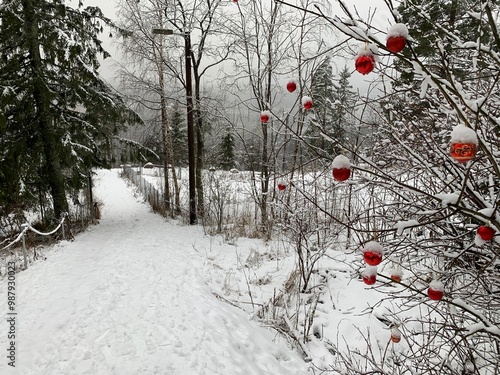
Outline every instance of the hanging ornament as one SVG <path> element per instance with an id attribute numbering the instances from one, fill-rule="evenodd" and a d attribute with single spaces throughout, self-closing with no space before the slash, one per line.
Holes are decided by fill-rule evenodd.
<path id="1" fill-rule="evenodd" d="M 398 328 L 394 327 L 391 330 L 391 338 L 390 336 L 391 341 L 395 343 L 399 343 L 401 340 L 401 332 Z"/>
<path id="2" fill-rule="evenodd" d="M 267 123 L 271 117 L 272 116 L 270 111 L 266 110 L 265 110 L 261 112 L 260 117 L 262 123 Z"/>
<path id="3" fill-rule="evenodd" d="M 369 45 L 366 43 L 364 48 L 359 51 L 356 57 L 355 63 L 355 67 L 358 72 L 365 75 L 373 71 L 376 61 L 375 57 L 375 53 L 378 52 L 378 48 L 372 44 Z"/>
<path id="4" fill-rule="evenodd" d="M 363 250 L 363 258 L 366 263 L 371 266 L 376 266 L 380 264 L 382 260 L 383 254 L 383 249 L 381 245 L 377 242 L 375 241 L 369 241 L 365 246 Z"/>
<path id="5" fill-rule="evenodd" d="M 302 105 L 304 109 L 309 110 L 313 107 L 313 105 L 312 98 L 308 96 L 303 96 L 302 99 Z"/>
<path id="6" fill-rule="evenodd" d="M 401 282 L 403 274 L 402 270 L 399 268 L 395 268 L 397 269 L 393 269 L 391 273 L 391 280 L 395 281 L 396 282 Z"/>
<path id="7" fill-rule="evenodd" d="M 289 92 L 292 93 L 296 90 L 297 86 L 295 80 L 291 79 L 287 82 L 287 83 L 286 87 Z"/>
<path id="8" fill-rule="evenodd" d="M 386 39 L 386 46 L 389 51 L 393 53 L 398 53 L 402 51 L 406 45 L 406 41 L 408 37 L 408 30 L 405 24 L 397 23 L 391 27 L 388 31 Z"/>
<path id="9" fill-rule="evenodd" d="M 277 185 L 278 189 L 278 190 L 283 191 L 286 189 L 287 185 L 285 182 L 281 181 L 279 181 Z"/>
<path id="10" fill-rule="evenodd" d="M 493 239 L 495 234 L 495 230 L 492 228 L 488 226 L 479 226 L 477 230 L 477 235 L 484 241 L 489 241 Z"/>
<path id="11" fill-rule="evenodd" d="M 474 130 L 461 124 L 459 124 L 452 129 L 451 136 L 451 144 L 450 153 L 453 158 L 460 163 L 464 163 L 474 158 L 476 154 L 477 149 L 478 139 L 476 134 Z"/>
<path id="12" fill-rule="evenodd" d="M 351 172 L 351 164 L 349 160 L 346 156 L 342 155 L 337 155 L 334 159 L 332 163 L 332 174 L 334 179 L 338 181 L 343 181 L 347 180 L 350 176 Z"/>
<path id="13" fill-rule="evenodd" d="M 438 280 L 433 280 L 429 285 L 427 292 L 429 298 L 436 301 L 441 300 L 444 294 L 444 285 Z"/>
<path id="14" fill-rule="evenodd" d="M 362 274 L 362 278 L 363 282 L 367 285 L 371 285 L 375 284 L 376 280 L 377 272 L 377 267 L 373 267 L 370 266 L 366 267 Z"/>

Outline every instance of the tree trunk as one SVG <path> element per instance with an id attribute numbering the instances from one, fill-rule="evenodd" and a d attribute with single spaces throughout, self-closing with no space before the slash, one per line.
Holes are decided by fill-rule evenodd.
<path id="1" fill-rule="evenodd" d="M 25 29 L 29 52 L 29 59 L 33 76 L 33 93 L 36 115 L 36 125 L 43 147 L 45 163 L 44 167 L 52 198 L 55 217 L 59 218 L 62 212 L 68 212 L 68 206 L 59 156 L 54 126 L 54 120 L 51 115 L 50 110 L 50 95 L 43 80 L 42 67 L 42 61 L 40 53 L 38 21 L 34 7 L 33 0 L 23 0 L 23 5 L 25 22 Z"/>

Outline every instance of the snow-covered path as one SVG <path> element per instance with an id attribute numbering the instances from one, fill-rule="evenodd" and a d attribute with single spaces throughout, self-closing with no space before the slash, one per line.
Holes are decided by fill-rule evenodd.
<path id="1" fill-rule="evenodd" d="M 148 206 L 133 197 L 132 191 L 115 171 L 100 171 L 97 181 L 96 195 L 103 202 L 101 223 L 80 235 L 73 242 L 61 242 L 52 250 L 47 261 L 40 261 L 16 276 L 16 300 L 17 306 L 16 369 L 10 368 L 5 354 L 8 348 L 6 315 L 7 305 L 6 280 L 0 282 L 0 307 L 4 312 L 0 330 L 0 346 L 2 354 L 0 361 L 0 374 L 42 375 L 115 374 L 119 375 L 160 374 L 170 375 L 233 374 L 257 375 L 272 374 L 307 374 L 307 366 L 296 353 L 273 341 L 276 335 L 252 322 L 243 311 L 223 303 L 215 298 L 197 270 L 201 263 L 199 255 L 193 245 L 197 241 L 205 241 L 201 227 L 177 226 L 166 222 L 163 218 L 150 212 Z"/>

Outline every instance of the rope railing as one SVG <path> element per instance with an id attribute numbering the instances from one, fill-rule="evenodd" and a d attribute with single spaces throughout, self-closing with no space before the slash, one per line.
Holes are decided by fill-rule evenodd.
<path id="1" fill-rule="evenodd" d="M 39 231 L 34 228 L 28 223 L 21 224 L 22 231 L 20 233 L 14 240 L 5 246 L 0 249 L 2 251 L 7 249 L 22 240 L 22 248 L 24 260 L 24 269 L 28 269 L 28 263 L 26 245 L 25 240 L 25 236 L 28 230 L 30 230 L 38 235 L 47 236 L 51 235 L 55 233 L 62 228 L 62 236 L 65 241 L 65 236 L 64 223 L 65 219 L 68 215 L 66 212 L 61 215 L 61 220 L 57 227 L 53 230 L 49 232 L 44 233 Z"/>

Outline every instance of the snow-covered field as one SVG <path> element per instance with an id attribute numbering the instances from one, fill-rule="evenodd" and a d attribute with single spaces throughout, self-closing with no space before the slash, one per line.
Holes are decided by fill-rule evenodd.
<path id="1" fill-rule="evenodd" d="M 47 261 L 37 261 L 26 271 L 17 273 L 15 283 L 15 339 L 8 339 L 7 304 L 7 278 L 0 282 L 0 302 L 3 306 L 0 342 L 3 354 L 0 363 L 0 374 L 38 375 L 97 374 L 109 375 L 144 374 L 305 374 L 309 365 L 273 331 L 262 327 L 250 319 L 248 313 L 216 298 L 204 277 L 212 275 L 211 284 L 224 286 L 223 272 L 212 272 L 206 269 L 215 265 L 217 256 L 223 253 L 219 258 L 229 257 L 228 262 L 235 262 L 235 247 L 205 236 L 201 227 L 176 225 L 151 212 L 149 208 L 118 175 L 117 170 L 99 172 L 96 185 L 96 196 L 103 203 L 101 222 L 70 242 L 64 241 L 45 251 Z M 7 364 L 11 362 L 6 355 L 11 345 L 14 341 L 15 369 Z M 227 273 L 227 288 L 234 288 Z"/>

